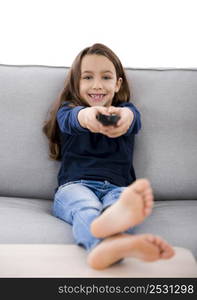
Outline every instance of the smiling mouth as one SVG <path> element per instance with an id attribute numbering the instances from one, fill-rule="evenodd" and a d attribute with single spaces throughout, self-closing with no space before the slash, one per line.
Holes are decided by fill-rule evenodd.
<path id="1" fill-rule="evenodd" d="M 95 101 L 99 101 L 103 99 L 106 94 L 88 94 L 91 99 Z"/>

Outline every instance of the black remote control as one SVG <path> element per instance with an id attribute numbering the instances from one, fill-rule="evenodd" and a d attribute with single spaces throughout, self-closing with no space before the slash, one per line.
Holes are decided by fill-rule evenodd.
<path id="1" fill-rule="evenodd" d="M 104 126 L 115 125 L 120 118 L 120 116 L 115 114 L 107 115 L 99 113 L 96 117 L 98 121 L 100 121 Z"/>

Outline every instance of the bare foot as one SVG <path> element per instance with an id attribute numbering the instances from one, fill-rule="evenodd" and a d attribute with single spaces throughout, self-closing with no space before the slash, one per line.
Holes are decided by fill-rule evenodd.
<path id="1" fill-rule="evenodd" d="M 123 232 L 128 229 L 140 223 L 151 213 L 153 205 L 153 196 L 152 189 L 148 180 L 144 179 L 137 179 L 134 183 L 130 185 L 122 192 L 118 201 L 108 208 L 97 218 L 92 222 L 91 227 L 91 232 L 95 237 L 100 238 L 104 238 L 112 235 L 118 233 Z"/>
<path id="2" fill-rule="evenodd" d="M 138 235 L 122 234 L 117 234 L 104 240 L 89 253 L 88 258 L 88 263 L 92 268 L 100 270 L 108 267 L 121 259 L 128 257 L 132 257 L 137 258 L 144 261 L 155 261 L 160 259 L 164 259 L 170 258 L 174 255 L 174 251 L 172 247 L 165 241 L 159 237 L 149 234 Z"/>

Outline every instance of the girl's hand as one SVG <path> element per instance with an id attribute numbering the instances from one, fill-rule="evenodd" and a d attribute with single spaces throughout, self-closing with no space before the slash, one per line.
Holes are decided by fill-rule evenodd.
<path id="1" fill-rule="evenodd" d="M 120 136 L 126 133 L 128 130 L 132 122 L 134 117 L 133 112 L 129 109 L 125 107 L 125 108 L 116 107 L 112 106 L 108 107 L 98 106 L 93 106 L 95 107 L 90 107 L 80 110 L 78 115 L 78 119 L 82 127 L 89 129 L 91 132 L 104 134 L 105 135 L 111 138 L 115 138 Z M 98 113 L 109 115 L 112 113 L 119 114 L 120 118 L 116 125 L 109 126 L 105 126 L 100 122 L 96 119 L 96 117 Z"/>
<path id="2" fill-rule="evenodd" d="M 97 114 L 101 113 L 104 114 L 109 115 L 108 108 L 109 107 L 99 106 L 94 106 L 92 107 L 88 107 L 79 111 L 78 116 L 79 123 L 80 123 L 82 127 L 89 129 L 91 132 L 96 133 L 102 133 L 104 134 L 106 127 L 107 126 L 103 126 L 96 118 Z"/>
<path id="3" fill-rule="evenodd" d="M 115 138 L 120 136 L 126 133 L 128 130 L 134 118 L 134 114 L 133 113 L 129 108 L 123 107 L 123 108 L 111 106 L 111 107 L 108 108 L 108 113 L 114 113 L 119 115 L 120 117 L 120 118 L 116 125 L 110 126 L 104 126 L 103 125 L 104 129 L 102 133 L 106 135 L 111 138 Z"/>

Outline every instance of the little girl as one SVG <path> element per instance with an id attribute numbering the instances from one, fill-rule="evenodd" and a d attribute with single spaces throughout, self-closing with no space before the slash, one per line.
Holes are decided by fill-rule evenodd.
<path id="1" fill-rule="evenodd" d="M 129 256 L 138 258 L 147 261 L 153 261 L 163 258 L 171 258 L 174 253 L 173 248 L 165 241 L 159 237 L 150 234 L 132 235 L 132 228 L 142 222 L 151 212 L 153 204 L 153 194 L 149 181 L 145 179 L 136 179 L 132 160 L 133 156 L 134 138 L 141 127 L 140 114 L 136 107 L 130 102 L 130 91 L 124 70 L 118 57 L 109 48 L 102 44 L 96 44 L 86 48 L 79 53 L 73 63 L 68 73 L 63 91 L 52 107 L 50 119 L 46 121 L 43 130 L 49 140 L 50 158 L 62 161 L 58 176 L 58 186 L 55 190 L 53 209 L 53 215 L 72 225 L 73 235 L 77 244 L 83 246 L 88 252 L 88 264 L 95 269 L 103 269 Z M 109 125 L 103 125 L 97 118 L 99 114 L 107 115 L 116 114 L 119 118 L 116 124 Z"/>

